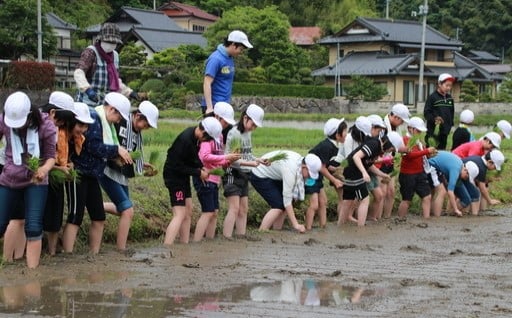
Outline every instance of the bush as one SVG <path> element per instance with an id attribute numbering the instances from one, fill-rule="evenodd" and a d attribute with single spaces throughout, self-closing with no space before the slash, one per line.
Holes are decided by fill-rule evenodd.
<path id="1" fill-rule="evenodd" d="M 142 85 L 140 90 L 144 92 L 156 92 L 156 93 L 164 91 L 166 87 L 165 83 L 162 80 L 158 79 L 149 79 Z"/>
<path id="2" fill-rule="evenodd" d="M 235 82 L 233 86 L 233 95 L 244 96 L 258 96 L 281 97 L 301 97 L 308 98 L 329 99 L 333 98 L 333 89 L 329 87 L 325 86 L 295 85 L 260 84 L 258 83 Z M 202 87 L 203 83 L 199 81 L 189 81 L 186 85 L 187 89 L 197 94 L 202 94 Z"/>
<path id="3" fill-rule="evenodd" d="M 7 87 L 15 89 L 40 90 L 53 90 L 55 82 L 55 68 L 51 63 L 45 62 L 23 61 L 12 61 L 9 66 L 7 78 Z"/>

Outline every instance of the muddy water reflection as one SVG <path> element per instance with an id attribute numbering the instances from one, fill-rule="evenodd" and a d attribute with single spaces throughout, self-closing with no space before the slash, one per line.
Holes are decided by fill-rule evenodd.
<path id="1" fill-rule="evenodd" d="M 359 287 L 343 286 L 336 282 L 297 279 L 275 282 L 236 286 L 212 293 L 200 293 L 189 296 L 179 295 L 170 290 L 139 288 L 119 288 L 116 282 L 124 278 L 126 273 L 103 275 L 96 274 L 81 279 L 71 278 L 55 280 L 42 284 L 37 281 L 2 287 L 0 295 L 0 313 L 13 315 L 79 317 L 143 317 L 147 318 L 194 314 L 194 312 L 223 311 L 223 308 L 235 306 L 238 302 L 246 305 L 251 302 L 284 303 L 301 306 L 346 306 L 346 304 L 364 302 L 366 298 L 382 295 L 383 290 L 369 290 Z"/>

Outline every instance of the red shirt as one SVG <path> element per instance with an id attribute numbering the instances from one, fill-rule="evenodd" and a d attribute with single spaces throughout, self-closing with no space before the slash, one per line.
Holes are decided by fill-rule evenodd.
<path id="1" fill-rule="evenodd" d="M 400 173 L 407 174 L 416 174 L 424 172 L 423 161 L 423 157 L 429 153 L 428 149 L 420 150 L 419 145 L 414 145 L 407 154 L 403 155 L 401 160 Z M 403 139 L 405 145 L 409 145 L 408 144 L 410 137 L 404 135 Z"/>
<path id="2" fill-rule="evenodd" d="M 460 145 L 451 152 L 457 155 L 457 156 L 461 158 L 465 158 L 471 156 L 483 156 L 485 153 L 481 140 L 475 140 L 477 141 L 468 142 Z"/>

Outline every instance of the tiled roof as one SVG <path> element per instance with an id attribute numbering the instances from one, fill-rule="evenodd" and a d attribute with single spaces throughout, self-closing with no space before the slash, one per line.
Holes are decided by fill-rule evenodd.
<path id="1" fill-rule="evenodd" d="M 219 19 L 219 17 L 208 13 L 194 6 L 177 2 L 172 1 L 162 5 L 157 9 L 160 11 L 164 11 L 167 16 L 172 17 L 188 16 L 192 16 L 206 20 L 215 21 Z"/>
<path id="2" fill-rule="evenodd" d="M 74 25 L 63 20 L 55 14 L 51 12 L 47 13 L 46 12 L 46 17 L 48 24 L 57 29 L 65 29 L 73 31 L 77 29 L 76 25 Z"/>
<path id="3" fill-rule="evenodd" d="M 291 27 L 289 31 L 289 35 L 290 41 L 297 45 L 311 45 L 315 44 L 322 34 L 321 27 Z"/>
<path id="4" fill-rule="evenodd" d="M 159 52 L 168 48 L 175 48 L 184 44 L 194 44 L 203 47 L 207 47 L 207 41 L 201 34 L 183 31 L 181 32 L 149 29 L 141 27 L 135 26 L 132 30 L 134 36 L 143 42 L 154 52 Z"/>
<path id="5" fill-rule="evenodd" d="M 499 62 L 500 60 L 500 58 L 486 51 L 472 50 L 470 50 L 469 53 L 471 59 L 477 61 L 483 60 L 486 61 L 490 61 Z"/>

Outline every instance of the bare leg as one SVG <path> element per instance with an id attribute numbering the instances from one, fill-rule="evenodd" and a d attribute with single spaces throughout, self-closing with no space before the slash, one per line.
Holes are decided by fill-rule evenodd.
<path id="1" fill-rule="evenodd" d="M 401 201 L 401 202 L 398 208 L 398 216 L 401 218 L 403 218 L 407 216 L 408 210 L 410 206 L 411 201 Z M 429 214 L 430 212 L 430 206 L 429 208 Z"/>
<path id="2" fill-rule="evenodd" d="M 25 250 L 26 240 L 24 229 L 25 220 L 14 219 L 9 221 L 6 231 L 4 235 L 3 250 L 3 256 L 5 260 L 11 262 L 16 259 L 20 259 L 23 258 Z"/>
<path id="3" fill-rule="evenodd" d="M 116 243 L 117 247 L 117 249 L 122 251 L 126 249 L 127 242 L 130 228 L 134 213 L 134 211 L 133 207 L 131 207 L 127 209 L 120 213 L 120 218 L 118 226 L 117 239 Z"/>
<path id="4" fill-rule="evenodd" d="M 430 217 L 431 205 L 432 204 L 431 202 L 432 200 L 431 195 L 429 195 L 422 198 L 421 204 L 424 218 L 428 218 Z"/>
<path id="5" fill-rule="evenodd" d="M 113 215 L 120 216 L 120 214 L 117 210 L 115 204 L 111 202 L 105 202 L 103 203 L 105 212 Z"/>
<path id="6" fill-rule="evenodd" d="M 239 212 L 237 218 L 235 222 L 236 226 L 235 227 L 235 231 L 237 235 L 242 235 L 242 236 L 246 234 L 247 219 L 248 209 L 248 196 L 245 196 L 240 198 Z"/>
<path id="7" fill-rule="evenodd" d="M 391 217 L 394 204 L 395 192 L 395 177 L 392 177 L 387 185 L 386 190 L 384 193 L 383 218 L 389 218 Z"/>
<path id="8" fill-rule="evenodd" d="M 186 198 L 185 203 L 186 201 L 186 213 L 182 223 L 179 231 L 180 235 L 180 242 L 186 244 L 189 242 L 192 213 L 192 198 Z"/>
<path id="9" fill-rule="evenodd" d="M 48 246 L 48 251 L 49 255 L 53 255 L 52 256 L 56 254 L 58 239 L 58 232 L 47 232 Z"/>
<path id="10" fill-rule="evenodd" d="M 238 196 L 229 196 L 228 198 L 227 196 L 228 206 L 228 211 L 226 216 L 224 220 L 223 229 L 223 236 L 229 238 L 231 238 L 234 230 L 235 222 L 238 216 L 240 204 L 240 197 Z"/>
<path id="11" fill-rule="evenodd" d="M 306 222 L 305 227 L 306 225 L 306 230 L 311 230 L 314 220 L 314 218 L 315 214 L 319 207 L 319 193 L 312 193 L 309 199 L 309 204 L 308 208 L 306 212 Z"/>
<path id="12" fill-rule="evenodd" d="M 89 247 L 90 253 L 94 254 L 98 254 L 101 246 L 102 239 L 104 227 L 104 221 L 91 221 L 91 223 L 89 231 Z"/>
<path id="13" fill-rule="evenodd" d="M 217 220 L 218 210 L 215 210 L 215 211 L 211 217 L 210 216 L 210 221 L 206 229 L 206 231 L 205 236 L 208 238 L 214 238 L 215 236 L 216 228 L 217 224 Z"/>
<path id="14" fill-rule="evenodd" d="M 283 211 L 274 222 L 272 226 L 272 229 L 277 230 L 281 230 L 283 226 L 285 220 L 287 216 L 286 212 L 284 211 Z"/>
<path id="15" fill-rule="evenodd" d="M 381 218 L 382 217 L 384 201 L 384 196 L 383 187 L 379 186 L 372 190 L 373 199 L 371 204 L 369 213 L 368 218 L 372 220 L 377 220 Z"/>
<path id="16" fill-rule="evenodd" d="M 325 228 L 327 221 L 327 196 L 325 191 L 323 188 L 320 190 L 319 197 L 319 207 L 318 211 L 319 215 L 319 224 L 321 228 Z"/>
<path id="17" fill-rule="evenodd" d="M 214 217 L 215 213 L 216 212 L 202 212 L 202 213 L 196 225 L 193 240 L 196 242 L 201 241 L 204 236 L 212 218 Z"/>
<path id="18" fill-rule="evenodd" d="M 443 184 L 439 185 L 435 188 L 435 194 L 432 206 L 432 212 L 433 216 L 439 217 L 441 214 L 444 201 L 447 192 Z"/>
<path id="19" fill-rule="evenodd" d="M 64 252 L 68 253 L 72 253 L 74 248 L 74 246 L 79 229 L 79 226 L 75 225 L 76 224 L 67 223 L 64 228 L 63 235 L 63 246 Z"/>
<path id="20" fill-rule="evenodd" d="M 37 267 L 38 267 L 40 259 L 42 246 L 42 241 L 43 240 L 40 239 L 36 240 L 28 240 L 27 243 L 27 264 L 28 268 L 33 269 Z"/>
<path id="21" fill-rule="evenodd" d="M 471 214 L 476 216 L 477 215 L 479 214 L 480 205 L 480 201 L 476 201 L 478 202 L 472 202 L 471 205 Z"/>
<path id="22" fill-rule="evenodd" d="M 337 224 L 340 226 L 345 223 L 351 218 L 353 218 L 352 213 L 353 215 L 354 200 L 343 200 L 341 210 L 342 212 L 341 216 L 338 220 Z"/>
<path id="23" fill-rule="evenodd" d="M 357 213 L 357 222 L 358 226 L 365 226 L 368 211 L 369 203 L 369 196 L 367 196 L 362 200 L 360 201 Z"/>
<path id="24" fill-rule="evenodd" d="M 339 188 L 337 189 L 336 190 L 338 195 L 337 212 L 338 220 L 340 219 L 342 212 L 343 193 L 343 188 Z"/>
<path id="25" fill-rule="evenodd" d="M 280 209 L 270 209 L 265 215 L 260 226 L 259 230 L 269 230 L 280 217 L 282 217 L 282 214 L 284 214 L 284 211 Z"/>

